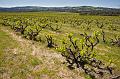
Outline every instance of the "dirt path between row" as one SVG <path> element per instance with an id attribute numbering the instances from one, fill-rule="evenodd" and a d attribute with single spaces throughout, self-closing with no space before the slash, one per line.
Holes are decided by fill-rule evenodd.
<path id="1" fill-rule="evenodd" d="M 11 31 L 8 29 L 3 27 L 2 30 L 10 35 L 12 38 L 20 43 L 20 46 L 22 50 L 20 51 L 29 52 L 29 54 L 30 54 L 40 59 L 41 61 L 42 59 L 43 64 L 36 66 L 33 70 L 37 72 L 39 70 L 46 68 L 56 73 L 51 77 L 49 77 L 49 76 L 45 74 L 41 77 L 39 78 L 42 79 L 83 79 L 85 78 L 81 77 L 79 72 L 81 72 L 77 69 L 76 69 L 73 71 L 69 70 L 66 66 L 67 65 L 62 64 L 65 60 L 61 55 L 61 54 L 55 52 L 47 49 L 47 48 L 40 46 L 39 46 L 31 41 L 23 38 L 21 36 L 17 35 L 16 34 L 15 32 Z M 14 52 L 15 52 L 16 54 L 19 49 L 18 47 Z M 33 79 L 35 78 L 31 76 L 27 79 Z"/>

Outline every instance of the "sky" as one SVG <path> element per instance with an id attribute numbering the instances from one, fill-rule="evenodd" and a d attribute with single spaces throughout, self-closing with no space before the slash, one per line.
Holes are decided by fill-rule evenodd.
<path id="1" fill-rule="evenodd" d="M 89 6 L 104 7 L 119 8 L 120 8 L 120 0 L 0 0 L 0 7 L 9 7 L 24 6 L 36 6 L 51 7 L 55 7 L 70 6 Z"/>

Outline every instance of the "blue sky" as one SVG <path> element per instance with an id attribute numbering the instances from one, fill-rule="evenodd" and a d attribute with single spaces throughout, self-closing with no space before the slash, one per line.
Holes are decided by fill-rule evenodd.
<path id="1" fill-rule="evenodd" d="M 0 7 L 8 7 L 23 6 L 51 6 L 49 7 L 58 6 L 92 6 L 107 7 L 115 7 L 120 8 L 120 0 L 0 0 Z"/>

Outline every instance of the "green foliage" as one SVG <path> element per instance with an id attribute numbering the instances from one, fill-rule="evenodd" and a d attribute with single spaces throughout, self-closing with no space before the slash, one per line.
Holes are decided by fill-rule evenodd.
<path id="1" fill-rule="evenodd" d="M 53 40 L 52 35 L 48 34 L 50 35 L 46 35 L 47 45 L 47 47 L 51 48 L 54 47 L 54 43 Z"/>
<path id="2" fill-rule="evenodd" d="M 80 35 L 84 36 L 84 38 L 80 40 L 77 39 L 79 38 L 73 38 L 73 35 L 71 34 L 68 35 L 69 40 L 67 43 L 63 43 L 64 45 L 62 46 L 65 46 L 60 48 L 62 52 L 62 56 L 64 56 L 65 57 L 67 62 L 68 62 L 70 68 L 74 67 L 74 65 L 79 68 L 82 68 L 86 74 L 90 75 L 91 78 L 98 78 L 98 76 L 102 76 L 101 77 L 107 74 L 105 72 L 106 70 L 109 75 L 109 73 L 112 74 L 112 68 L 108 66 L 112 65 L 110 64 L 106 67 L 103 63 L 102 61 L 98 60 L 95 58 L 96 54 L 93 49 L 94 49 L 95 46 L 99 43 L 98 34 L 99 34 L 98 32 L 94 32 L 93 35 L 94 36 L 90 36 L 85 33 Z M 80 44 L 78 44 L 79 42 L 77 44 L 77 41 L 80 41 L 81 42 L 79 43 L 83 45 L 80 45 L 82 47 L 77 46 Z M 69 42 L 70 42 L 69 46 L 68 43 Z"/>
<path id="3" fill-rule="evenodd" d="M 81 50 L 79 53 L 83 58 L 85 54 L 87 57 L 87 55 L 86 51 L 89 50 L 90 56 L 88 57 L 92 58 L 96 56 L 102 60 L 106 62 L 109 62 L 106 60 L 108 60 L 107 56 L 112 55 L 113 58 L 119 58 L 119 47 L 117 47 L 119 44 L 119 37 L 113 37 L 116 35 L 120 35 L 120 27 L 119 29 L 120 23 L 120 17 L 110 16 L 82 16 L 76 13 L 66 13 L 48 12 L 42 12 L 34 13 L 28 12 L 30 13 L 0 13 L 0 21 L 1 26 L 4 26 L 9 27 L 15 31 L 17 33 L 19 33 L 26 38 L 34 41 L 41 42 L 49 47 L 48 44 L 52 44 L 50 46 L 54 47 L 59 51 L 64 52 L 67 56 L 66 47 L 72 48 L 70 49 L 75 52 L 75 58 L 77 55 L 76 50 L 77 52 Z M 119 62 L 120 60 L 119 60 L 112 63 L 117 64 L 117 69 L 120 69 Z M 99 35 L 99 43 L 97 46 L 96 45 L 97 40 L 96 40 Z M 95 48 L 93 51 L 94 45 L 95 47 L 96 46 Z M 52 34 L 52 36 L 50 35 L 48 34 Z M 84 60 L 88 60 L 86 59 L 84 58 Z M 95 31 L 94 32 L 94 33 L 91 32 Z M 102 41 L 106 40 L 105 41 L 105 42 Z M 112 38 L 112 42 L 111 40 Z M 49 43 L 48 41 L 49 39 Z M 62 43 L 61 41 L 62 39 Z M 74 48 L 75 46 L 75 50 Z"/>

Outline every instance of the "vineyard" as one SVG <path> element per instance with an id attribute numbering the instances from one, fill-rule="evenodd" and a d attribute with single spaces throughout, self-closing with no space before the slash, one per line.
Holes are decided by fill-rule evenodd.
<path id="1" fill-rule="evenodd" d="M 72 71 L 77 68 L 79 70 L 87 75 L 92 79 L 119 79 L 120 77 L 120 16 L 93 16 L 89 15 L 85 16 L 86 15 L 80 15 L 79 13 L 75 13 L 55 12 L 33 12 L 35 13 L 29 12 L 24 13 L 20 12 L 22 13 L 0 13 L 0 27 L 3 28 L 8 28 L 13 31 L 16 35 L 20 35 L 21 37 L 34 42 L 36 43 L 40 43 L 41 46 L 45 46 L 45 48 L 49 48 L 49 50 L 52 50 L 59 54 L 61 54 L 65 59 L 64 64 Z"/>

